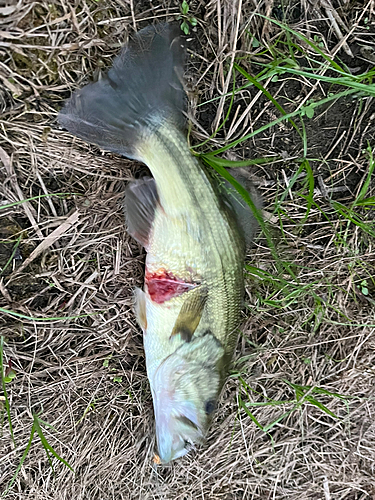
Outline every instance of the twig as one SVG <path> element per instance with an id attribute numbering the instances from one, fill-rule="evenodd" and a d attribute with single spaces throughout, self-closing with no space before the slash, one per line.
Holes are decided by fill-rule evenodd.
<path id="1" fill-rule="evenodd" d="M 67 218 L 65 222 L 64 222 L 42 241 L 33 251 L 30 255 L 16 271 L 11 274 L 9 278 L 13 278 L 21 272 L 36 258 L 44 251 L 51 246 L 73 226 L 79 221 L 80 212 L 77 210 Z"/>

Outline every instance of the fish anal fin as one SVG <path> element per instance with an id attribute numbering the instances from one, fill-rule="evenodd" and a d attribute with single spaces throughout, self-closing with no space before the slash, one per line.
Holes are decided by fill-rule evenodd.
<path id="1" fill-rule="evenodd" d="M 127 226 L 129 234 L 147 249 L 148 244 L 156 207 L 158 203 L 158 195 L 155 180 L 149 177 L 146 177 L 140 180 L 131 181 L 126 188 L 125 193 L 125 213 L 127 222 Z"/>
<path id="2" fill-rule="evenodd" d="M 206 288 L 202 286 L 199 286 L 194 289 L 186 293 L 186 298 L 182 306 L 172 331 L 170 339 L 179 334 L 181 339 L 187 342 L 190 342 L 200 322 L 207 299 L 207 292 Z"/>

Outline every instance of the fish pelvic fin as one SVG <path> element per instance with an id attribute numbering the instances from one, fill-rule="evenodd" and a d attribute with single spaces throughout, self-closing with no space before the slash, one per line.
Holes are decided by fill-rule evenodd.
<path id="1" fill-rule="evenodd" d="M 140 288 L 136 287 L 134 291 L 134 309 L 137 321 L 144 333 L 147 329 L 147 321 L 146 300 L 145 293 Z"/>
<path id="2" fill-rule="evenodd" d="M 184 53 L 178 25 L 163 23 L 141 29 L 116 58 L 107 75 L 95 83 L 91 83 L 76 91 L 66 103 L 58 116 L 59 123 L 71 133 L 87 142 L 96 144 L 104 149 L 132 158 L 142 160 L 142 156 L 137 145 L 166 119 L 178 126 L 182 125 L 182 110 L 184 106 L 184 94 L 181 82 L 181 76 L 183 71 Z"/>
<path id="3" fill-rule="evenodd" d="M 181 339 L 185 341 L 190 342 L 200 322 L 207 299 L 207 289 L 201 285 L 186 293 L 186 298 L 182 306 L 179 314 L 177 318 L 173 329 L 170 338 L 180 334 Z"/>

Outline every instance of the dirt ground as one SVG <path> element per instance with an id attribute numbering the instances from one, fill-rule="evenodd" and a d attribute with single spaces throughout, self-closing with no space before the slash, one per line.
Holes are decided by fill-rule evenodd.
<path id="1" fill-rule="evenodd" d="M 126 232 L 122 205 L 125 183 L 147 172 L 146 167 L 75 139 L 57 125 L 56 114 L 73 90 L 99 77 L 131 34 L 152 22 L 177 19 L 182 2 L 143 0 L 53 0 L 46 2 L 23 0 L 0 4 L 0 332 L 3 339 L 4 371 L 17 376 L 6 383 L 14 440 L 5 407 L 1 400 L 0 489 L 10 499 L 101 499 L 299 499 L 352 500 L 375 499 L 375 329 L 375 264 L 373 207 L 356 207 L 359 224 L 339 207 L 351 207 L 365 184 L 368 198 L 375 196 L 375 179 L 368 177 L 375 134 L 373 97 L 352 94 L 318 108 L 311 119 L 304 119 L 306 146 L 290 123 L 283 121 L 226 151 L 221 157 L 232 160 L 268 159 L 267 163 L 246 167 L 245 174 L 252 178 L 264 200 L 264 213 L 277 254 L 271 252 L 265 236 L 260 233 L 247 255 L 246 296 L 241 333 L 232 368 L 206 443 L 165 468 L 154 463 L 155 441 L 152 399 L 146 374 L 142 337 L 132 310 L 134 286 L 142 286 L 145 253 Z M 233 90 L 232 68 L 234 60 L 253 76 L 289 51 L 288 38 L 279 26 L 255 14 L 267 15 L 313 41 L 328 55 L 357 75 L 374 67 L 375 13 L 373 2 L 338 1 L 311 1 L 191 0 L 185 19 L 189 27 L 186 83 L 189 105 L 190 141 L 198 153 L 214 150 L 272 122 L 281 114 L 254 85 L 236 93 L 232 107 L 222 95 Z M 308 99 L 316 101 L 340 90 L 336 87 L 287 74 L 261 82 L 289 113 Z M 310 211 L 304 173 L 294 182 L 302 157 L 308 157 L 314 182 Z M 313 59 L 324 61 L 297 37 L 290 34 L 294 44 L 305 47 L 298 53 L 300 67 L 307 67 Z M 48 445 L 72 467 L 74 473 L 49 451 Z M 227 113 L 227 121 L 210 141 L 202 145 L 223 121 Z M 237 72 L 236 88 L 247 81 Z M 332 15 L 342 34 L 341 39 L 332 22 Z M 38 421 L 44 438 L 36 430 Z"/>

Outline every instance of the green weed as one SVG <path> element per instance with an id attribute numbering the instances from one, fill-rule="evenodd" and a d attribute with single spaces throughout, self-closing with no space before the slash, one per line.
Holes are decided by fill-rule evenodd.
<path id="1" fill-rule="evenodd" d="M 12 380 L 7 379 L 5 374 L 4 363 L 3 351 L 4 347 L 4 337 L 0 335 L 0 362 L 1 380 L 1 384 L 3 392 L 4 402 L 10 432 L 13 443 L 16 445 L 14 435 L 12 421 L 11 417 L 9 400 L 6 387 L 6 383 L 8 383 Z M 3 424 L 3 419 L 1 423 Z"/>
<path id="2" fill-rule="evenodd" d="M 80 318 L 87 317 L 100 313 L 100 311 L 94 313 L 77 315 L 75 316 L 48 317 L 42 317 L 30 316 L 20 313 L 4 308 L 0 308 L 0 312 L 4 314 L 19 318 L 21 319 L 25 319 L 30 321 L 45 322 L 58 321 L 62 321 L 76 319 Z"/>
<path id="3" fill-rule="evenodd" d="M 33 421 L 28 442 L 20 460 L 20 462 L 15 472 L 6 489 L 2 494 L 4 498 L 10 490 L 15 481 L 24 462 L 30 450 L 35 433 L 37 434 L 47 455 L 52 470 L 54 470 L 51 456 L 55 457 L 55 458 L 67 467 L 73 472 L 74 471 L 67 461 L 62 458 L 49 443 L 46 438 L 42 429 L 43 425 L 57 432 L 50 424 L 42 420 L 39 416 L 41 414 L 33 414 Z M 6 373 L 4 369 L 4 360 L 3 355 L 4 341 L 4 337 L 0 335 L 0 359 L 1 383 L 4 396 L 5 408 L 7 415 L 10 433 L 14 444 L 16 446 L 11 416 L 9 401 L 6 388 L 6 384 L 11 382 L 15 377 L 15 373 L 12 369 Z"/>
<path id="4" fill-rule="evenodd" d="M 337 292 L 346 293 L 340 286 L 331 282 L 329 277 L 321 277 L 302 283 L 301 273 L 309 275 L 309 269 L 298 266 L 281 257 L 269 223 L 263 219 L 261 212 L 255 208 L 250 196 L 242 186 L 227 172 L 225 168 L 242 167 L 256 164 L 260 165 L 282 160 L 276 157 L 234 161 L 222 158 L 222 154 L 239 146 L 283 122 L 288 122 L 295 130 L 301 143 L 302 157 L 294 160 L 296 167 L 286 187 L 277 196 L 271 211 L 278 217 L 278 229 L 287 247 L 289 238 L 284 229 L 285 219 L 288 223 L 288 234 L 301 235 L 313 209 L 320 216 L 330 229 L 337 247 L 348 249 L 353 229 L 358 229 L 369 237 L 375 237 L 375 227 L 371 214 L 374 210 L 375 198 L 369 192 L 375 169 L 373 150 L 369 144 L 365 152 L 368 160 L 368 169 L 354 200 L 348 206 L 329 198 L 323 208 L 314 198 L 315 182 L 312 164 L 317 159 L 309 158 L 309 140 L 304 121 L 313 119 L 318 110 L 324 109 L 341 99 L 362 102 L 363 98 L 375 96 L 375 68 L 365 73 L 355 75 L 324 52 L 324 44 L 320 37 L 310 39 L 274 19 L 265 18 L 280 27 L 282 32 L 275 42 L 264 49 L 251 33 L 252 48 L 260 48 L 256 55 L 269 56 L 269 63 L 255 61 L 251 69 L 258 68 L 258 72 L 252 75 L 245 69 L 243 56 L 237 58 L 233 68 L 233 89 L 224 96 L 228 101 L 224 120 L 211 137 L 215 136 L 227 121 L 240 92 L 250 86 L 255 87 L 280 115 L 276 119 L 226 143 L 222 147 L 206 152 L 201 149 L 208 141 L 199 144 L 193 148 L 202 161 L 231 183 L 250 207 L 260 226 L 277 269 L 277 273 L 246 264 L 247 273 L 262 285 L 255 292 L 257 299 L 256 311 L 260 308 L 290 310 L 297 304 L 310 303 L 309 308 L 299 327 L 304 328 L 308 325 L 313 334 L 324 324 L 357 327 L 374 327 L 354 321 L 335 305 Z M 240 375 L 236 374 L 241 386 L 238 396 L 238 405 L 262 432 L 268 433 L 274 426 L 305 405 L 314 406 L 332 419 L 339 419 L 322 401 L 322 397 L 339 398 L 346 406 L 349 398 L 317 387 L 294 384 L 284 379 L 284 383 L 294 392 L 294 399 L 278 401 L 267 398 L 260 402 L 252 402 L 251 393 L 256 393 Z M 263 82 L 276 82 L 289 77 L 303 79 L 311 83 L 311 88 L 322 86 L 326 90 L 324 97 L 318 92 L 313 92 L 292 111 L 287 112 Z M 355 281 L 355 286 L 370 301 L 370 285 L 375 284 L 370 271 L 356 258 L 347 266 L 361 267 L 361 278 Z M 261 424 L 252 408 L 261 406 L 286 406 L 290 406 L 270 423 Z M 296 222 L 288 213 L 287 198 L 293 189 L 293 200 L 299 199 L 305 213 Z M 234 85 L 238 75 L 246 80 L 242 86 Z M 304 358 L 304 363 L 309 364 L 312 360 Z M 201 105 L 223 97 L 219 96 Z M 340 320 L 332 320 L 332 315 Z M 359 249 L 353 249 L 353 255 Z M 365 238 L 360 241 L 365 245 Z"/>
<path id="5" fill-rule="evenodd" d="M 21 241 L 21 240 L 23 236 L 21 235 L 23 234 L 19 235 L 16 241 L 11 254 L 9 258 L 0 272 L 0 276 L 4 274 L 4 273 L 8 267 L 13 261 L 13 259 L 16 253 Z"/>
<path id="6" fill-rule="evenodd" d="M 53 471 L 54 471 L 51 455 L 68 468 L 74 473 L 73 469 L 66 460 L 61 457 L 48 442 L 44 434 L 41 426 L 43 425 L 48 427 L 56 431 L 51 425 L 44 421 L 39 418 L 39 415 L 33 413 L 33 423 L 31 428 L 30 435 L 29 439 L 19 464 L 16 470 L 5 491 L 3 492 L 2 497 L 5 497 L 10 490 L 18 476 L 20 470 L 27 457 L 32 445 L 32 443 L 35 433 L 39 436 L 40 440 L 45 451 L 47 455 L 49 463 Z"/>
<path id="7" fill-rule="evenodd" d="M 187 35 L 190 33 L 190 26 L 195 27 L 197 24 L 197 19 L 194 17 L 189 15 L 189 12 L 190 8 L 188 2 L 185 0 L 181 3 L 180 10 L 181 14 L 177 17 L 177 20 L 182 20 L 182 22 L 180 26 L 182 31 Z"/>
<path id="8" fill-rule="evenodd" d="M 50 197 L 62 197 L 62 198 L 70 196 L 82 196 L 82 194 L 76 193 L 54 193 L 50 194 L 45 194 L 32 197 L 28 198 L 18 201 L 2 205 L 0 205 L 0 210 L 14 207 L 15 206 L 22 205 L 23 203 L 37 200 Z"/>
<path id="9" fill-rule="evenodd" d="M 330 410 L 319 400 L 319 396 L 327 396 L 339 399 L 344 402 L 348 411 L 348 401 L 351 397 L 331 392 L 323 388 L 312 386 L 304 386 L 292 383 L 286 379 L 282 381 L 294 391 L 294 398 L 287 400 L 275 400 L 266 396 L 250 387 L 239 374 L 233 374 L 231 378 L 237 378 L 240 383 L 240 389 L 238 393 L 238 405 L 240 409 L 244 410 L 257 427 L 268 434 L 275 426 L 294 412 L 301 409 L 305 405 L 309 405 L 314 406 L 331 418 L 340 420 L 338 416 Z M 282 412 L 278 417 L 265 425 L 262 425 L 250 409 L 259 407 L 272 406 L 280 407 L 292 405 L 292 408 Z M 251 394 L 255 394 L 262 397 L 265 401 L 253 401 Z"/>

